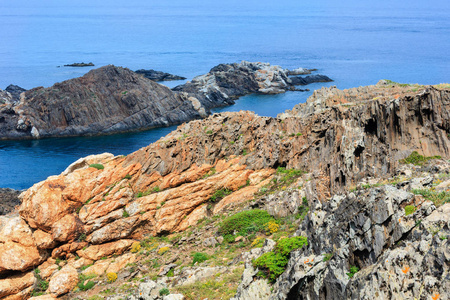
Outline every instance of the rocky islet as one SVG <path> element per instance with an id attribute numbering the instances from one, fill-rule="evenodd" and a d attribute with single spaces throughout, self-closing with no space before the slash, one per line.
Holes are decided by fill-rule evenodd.
<path id="1" fill-rule="evenodd" d="M 301 80 L 303 84 L 320 81 L 331 81 L 328 77 L 321 75 L 309 75 L 304 78 L 288 77 L 288 70 L 265 63 L 243 62 L 239 64 L 222 64 L 213 68 L 208 74 L 197 77 L 187 83 L 172 90 L 147 78 L 151 72 L 154 80 L 168 78 L 168 74 L 151 70 L 136 73 L 128 69 L 110 65 L 92 70 L 84 76 L 58 83 L 48 88 L 39 87 L 26 91 L 18 87 L 8 87 L 9 91 L 0 91 L 0 139 L 33 139 L 51 137 L 98 135 L 141 130 L 178 124 L 191 120 L 207 117 L 211 108 L 234 104 L 235 99 L 246 94 L 255 93 L 269 94 L 295 90 L 295 83 Z"/>
<path id="2" fill-rule="evenodd" d="M 18 210 L 0 218 L 0 296 L 12 299 L 29 295 L 40 279 L 50 282 L 47 293 L 60 297 L 77 286 L 76 276 L 94 274 L 100 278 L 109 272 L 117 272 L 122 279 L 145 275 L 147 266 L 140 261 L 144 256 L 133 249 L 133 244 L 148 237 L 187 232 L 193 233 L 155 246 L 150 255 L 156 257 L 168 249 L 182 247 L 177 257 L 167 256 L 158 278 L 145 278 L 125 295 L 116 295 L 130 299 L 157 299 L 164 288 L 180 291 L 187 277 L 198 283 L 214 274 L 233 273 L 243 260 L 245 267 L 234 299 L 384 299 L 391 298 L 446 299 L 449 288 L 448 267 L 449 204 L 428 201 L 423 191 L 446 195 L 449 184 L 449 117 L 450 91 L 448 85 L 432 86 L 399 85 L 385 80 L 374 86 L 343 90 L 332 87 L 316 91 L 305 104 L 301 104 L 275 118 L 261 117 L 249 112 L 215 114 L 205 119 L 188 122 L 155 143 L 125 157 L 115 157 L 109 154 L 86 157 L 72 164 L 63 173 L 36 184 L 22 194 Z M 274 249 L 275 242 L 267 238 L 262 247 L 243 252 L 223 267 L 203 265 L 185 271 L 173 265 L 186 249 L 219 249 L 224 238 L 215 234 L 218 225 L 208 225 L 203 232 L 200 228 L 201 220 L 257 207 L 277 217 L 293 217 L 306 200 L 309 211 L 296 222 L 291 236 L 306 236 L 309 244 L 291 253 L 285 271 L 272 283 L 261 277 L 251 261 Z M 415 150 L 429 158 L 427 163 L 407 164 L 400 162 Z M 288 181 L 282 170 L 304 170 Z M 128 264 L 136 264 L 137 268 L 119 273 Z M 235 237 L 236 243 L 245 243 L 246 237 Z M 414 206 L 413 212 L 406 213 L 406 206 Z M 209 200 L 223 190 L 214 203 Z M 173 268 L 174 278 L 165 276 Z M 173 297 L 182 299 L 183 295 L 174 293 Z M 40 269 L 39 278 L 32 271 Z"/>

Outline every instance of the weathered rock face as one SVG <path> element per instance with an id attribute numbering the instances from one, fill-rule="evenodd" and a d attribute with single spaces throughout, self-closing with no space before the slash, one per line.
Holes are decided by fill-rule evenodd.
<path id="1" fill-rule="evenodd" d="M 21 92 L 22 93 L 26 91 L 26 89 L 22 88 L 21 87 L 16 85 L 11 84 L 7 87 L 6 87 L 5 91 L 10 93 L 12 97 L 12 102 L 18 102 L 20 99 Z"/>
<path id="2" fill-rule="evenodd" d="M 406 192 L 390 186 L 386 186 L 361 193 L 344 196 L 335 196 L 322 207 L 318 205 L 302 224 L 296 234 L 308 237 L 308 248 L 292 253 L 287 269 L 277 280 L 273 287 L 273 292 L 264 299 L 426 299 L 437 295 L 439 299 L 447 299 L 447 294 L 450 284 L 446 277 L 449 271 L 449 246 L 446 238 L 449 232 L 450 203 L 437 209 L 433 204 Z M 238 290 L 237 299 L 251 299 L 251 289 L 243 283 Z M 418 209 L 412 215 L 406 216 L 404 206 L 414 204 Z M 351 265 L 362 269 L 351 278 L 348 274 Z M 253 271 L 253 267 L 249 263 L 247 272 Z"/>
<path id="3" fill-rule="evenodd" d="M 374 86 L 361 91 L 361 97 L 348 104 L 354 90 L 341 92 L 328 89 L 317 93 L 304 105 L 305 111 L 295 110 L 276 118 L 260 117 L 248 112 L 216 114 L 204 120 L 190 122 L 153 144 L 125 157 L 102 154 L 81 159 L 69 166 L 63 173 L 36 184 L 22 194 L 19 213 L 0 217 L 0 276 L 13 276 L 40 266 L 47 279 L 56 276 L 55 258 L 67 258 L 71 267 L 77 268 L 91 264 L 97 259 L 127 252 L 135 239 L 140 239 L 144 234 L 161 235 L 185 230 L 206 216 L 222 213 L 234 205 L 253 199 L 254 193 L 273 180 L 275 168 L 280 166 L 308 170 L 310 174 L 296 182 L 296 190 L 262 198 L 255 204 L 278 216 L 291 216 L 307 196 L 312 210 L 297 233 L 308 236 L 309 248 L 293 253 L 287 271 L 280 278 L 270 296 L 289 299 L 339 296 L 353 298 L 362 298 L 362 280 L 368 281 L 367 288 L 386 298 L 386 289 L 375 289 L 378 281 L 388 283 L 386 274 L 395 272 L 396 280 L 403 282 L 403 269 L 422 277 L 427 293 L 443 293 L 447 287 L 443 277 L 448 271 L 448 253 L 445 242 L 430 235 L 429 226 L 439 226 L 448 235 L 447 205 L 442 213 L 435 213 L 435 207 L 408 193 L 409 189 L 430 185 L 427 177 L 403 183 L 405 191 L 390 187 L 374 189 L 364 193 L 341 196 L 352 185 L 364 179 L 395 175 L 399 161 L 415 149 L 427 155 L 440 155 L 448 159 L 448 109 L 450 91 L 428 87 L 416 92 L 399 86 L 388 90 L 383 86 Z M 119 259 L 102 259 L 87 269 L 97 274 L 119 269 L 136 258 L 128 252 Z M 241 295 L 252 297 L 251 289 L 268 298 L 271 290 L 263 280 L 252 282 L 257 270 L 248 270 Z M 405 286 L 412 285 L 411 292 L 405 291 L 402 286 L 395 290 L 399 297 L 416 296 L 417 286 L 407 277 Z M 347 274 L 350 264 L 365 270 L 349 281 Z M 403 207 L 411 202 L 421 208 L 410 216 L 405 216 Z M 233 192 L 213 202 L 210 198 L 219 190 Z M 422 251 L 420 256 L 403 254 L 412 249 Z M 324 253 L 334 253 L 330 262 L 323 262 Z M 414 269 L 425 262 L 430 264 L 420 273 Z M 442 181 L 440 189 L 446 189 L 449 183 Z M 344 98 L 334 99 L 333 95 L 342 93 Z M 381 95 L 379 99 L 371 99 L 373 93 Z M 434 266 L 440 271 L 435 274 L 429 266 Z M 92 164 L 101 164 L 98 168 L 88 167 Z M 75 254 L 82 258 L 75 261 Z"/>
<path id="4" fill-rule="evenodd" d="M 20 204 L 20 200 L 19 200 L 18 196 L 20 193 L 20 191 L 15 190 L 7 188 L 0 188 L 0 215 L 4 215 L 7 214 L 13 210 L 14 210 L 14 208 Z"/>
<path id="5" fill-rule="evenodd" d="M 136 70 L 135 72 L 142 75 L 147 78 L 157 82 L 160 81 L 166 81 L 181 80 L 185 80 L 186 78 L 184 77 L 163 72 L 150 69 L 149 70 L 139 69 L 141 70 Z"/>
<path id="6" fill-rule="evenodd" d="M 184 92 L 198 99 L 207 109 L 220 106 L 225 106 L 234 104 L 234 100 L 241 96 L 252 93 L 271 94 L 283 93 L 289 90 L 295 90 L 295 85 L 305 85 L 314 82 L 322 82 L 333 81 L 325 75 L 312 75 L 304 78 L 300 77 L 288 77 L 289 71 L 281 68 L 280 66 L 272 66 L 267 63 L 254 63 L 244 61 L 238 64 L 221 64 L 212 68 L 208 74 L 195 77 L 192 81 L 174 88 L 173 91 Z M 293 73 L 302 74 L 309 73 L 307 71 L 301 72 L 294 72 Z"/>
<path id="7" fill-rule="evenodd" d="M 321 199 L 329 197 L 331 193 L 342 191 L 344 187 L 354 185 L 363 178 L 372 177 L 382 177 L 392 173 L 399 160 L 410 154 L 413 150 L 417 150 L 427 156 L 438 155 L 449 157 L 450 109 L 450 91 L 428 87 L 413 93 L 409 87 L 388 89 L 382 86 L 374 86 L 359 89 L 361 95 L 357 97 L 357 90 L 340 91 L 335 89 L 323 89 L 316 92 L 306 103 L 276 118 L 260 117 L 249 112 L 242 112 L 217 114 L 205 120 L 191 122 L 182 126 L 158 142 L 128 156 L 125 163 L 141 162 L 144 172 L 150 173 L 156 170 L 163 175 L 186 170 L 194 163 L 198 165 L 207 164 L 214 164 L 219 160 L 232 155 L 247 154 L 241 157 L 240 163 L 247 165 L 254 169 L 273 168 L 280 166 L 311 171 L 314 178 L 322 180 L 323 185 Z"/>
<path id="8" fill-rule="evenodd" d="M 8 138 L 33 138 L 55 136 L 93 135 L 134 130 L 171 125 L 202 117 L 187 97 L 171 92 L 168 88 L 153 82 L 127 69 L 110 65 L 91 71 L 82 77 L 65 81 L 48 88 L 35 88 L 26 92 L 24 98 L 16 106 L 1 109 L 0 116 L 4 121 L 0 123 L 0 135 L 3 139 Z"/>

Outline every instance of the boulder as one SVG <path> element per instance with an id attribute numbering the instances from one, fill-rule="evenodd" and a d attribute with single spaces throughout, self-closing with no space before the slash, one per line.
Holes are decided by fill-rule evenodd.
<path id="1" fill-rule="evenodd" d="M 53 275 L 50 279 L 48 288 L 49 292 L 57 296 L 65 294 L 69 292 L 77 285 L 78 281 L 78 273 L 76 269 L 68 265 L 67 265 Z"/>

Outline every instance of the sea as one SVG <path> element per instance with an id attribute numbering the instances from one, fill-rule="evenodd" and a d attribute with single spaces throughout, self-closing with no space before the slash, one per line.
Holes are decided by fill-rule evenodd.
<path id="1" fill-rule="evenodd" d="M 105 1 L 101 0 L 13 0 L 0 0 L 0 89 L 12 84 L 28 89 L 39 86 L 47 87 L 59 82 L 83 75 L 91 69 L 110 64 L 135 69 L 153 69 L 183 76 L 189 80 L 208 71 L 217 64 L 239 62 L 243 60 L 267 62 L 291 69 L 301 67 L 318 69 L 317 73 L 327 75 L 335 81 L 328 83 L 317 83 L 307 86 L 311 92 L 289 92 L 277 95 L 249 95 L 237 100 L 235 105 L 217 110 L 214 112 L 250 110 L 260 115 L 273 117 L 298 103 L 305 102 L 315 89 L 334 85 L 341 89 L 374 84 L 383 78 L 404 83 L 439 84 L 450 81 L 450 0 L 379 0 L 375 1 L 289 0 L 229 0 L 225 1 L 191 0 L 156 1 L 152 0 Z M 24 141 L 0 141 L 0 188 L 26 189 L 49 176 L 59 174 L 71 163 L 84 156 L 106 152 L 125 155 L 148 145 L 176 128 L 173 126 L 140 132 L 96 137 L 58 138 Z M 93 62 L 96 67 L 72 68 L 64 65 L 79 62 Z M 164 82 L 170 88 L 186 81 Z"/>

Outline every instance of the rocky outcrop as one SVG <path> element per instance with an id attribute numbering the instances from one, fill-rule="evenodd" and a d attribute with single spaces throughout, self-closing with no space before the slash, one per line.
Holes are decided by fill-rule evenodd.
<path id="1" fill-rule="evenodd" d="M 234 100 L 242 96 L 253 93 L 270 94 L 284 93 L 288 90 L 295 90 L 295 85 L 305 85 L 314 82 L 320 82 L 333 81 L 325 75 L 313 75 L 305 77 L 288 77 L 292 74 L 310 74 L 309 70 L 304 69 L 293 71 L 286 70 L 278 66 L 272 66 L 268 63 L 250 62 L 242 61 L 244 62 L 229 64 L 221 64 L 211 69 L 209 73 L 196 77 L 191 81 L 172 89 L 175 91 L 187 93 L 191 96 L 197 98 L 207 109 L 220 106 L 225 106 L 234 104 Z"/>
<path id="2" fill-rule="evenodd" d="M 153 82 L 127 69 L 110 65 L 91 71 L 82 77 L 65 81 L 48 88 L 39 87 L 25 92 L 23 99 L 16 106 L 7 106 L 0 109 L 0 135 L 2 139 L 31 138 L 58 136 L 93 135 L 120 132 L 172 125 L 205 116 L 204 111 L 199 112 L 188 98 L 181 95 L 172 93 L 168 88 Z"/>
<path id="3" fill-rule="evenodd" d="M 21 192 L 19 191 L 7 188 L 0 188 L 0 215 L 4 215 L 9 213 L 14 210 L 14 208 L 20 204 L 20 201 L 18 197 Z"/>
<path id="4" fill-rule="evenodd" d="M 134 71 L 137 73 L 142 75 L 147 78 L 157 82 L 160 81 L 169 81 L 180 80 L 184 80 L 187 78 L 180 76 L 171 74 L 160 71 L 158 71 L 151 69 L 147 70 L 141 69 Z"/>
<path id="5" fill-rule="evenodd" d="M 10 84 L 8 87 L 6 87 L 5 91 L 10 93 L 12 97 L 12 102 L 18 102 L 20 99 L 21 92 L 22 93 L 26 91 L 26 89 L 22 88 L 19 86 Z"/>
<path id="6" fill-rule="evenodd" d="M 307 198 L 311 211 L 296 234 L 308 236 L 309 247 L 292 254 L 287 270 L 279 279 L 271 292 L 267 282 L 261 279 L 253 280 L 257 270 L 251 269 L 245 272 L 246 284 L 237 295 L 252 295 L 252 291 L 259 291 L 261 296 L 293 299 L 321 295 L 355 298 L 361 297 L 363 280 L 368 281 L 367 288 L 384 297 L 388 291 L 407 298 L 419 291 L 442 294 L 447 288 L 444 277 L 448 269 L 446 241 L 433 237 L 429 228 L 439 226 L 444 234 L 448 234 L 448 205 L 437 209 L 433 204 L 411 194 L 407 191 L 430 185 L 428 177 L 405 181 L 397 188 L 387 186 L 356 193 L 348 193 L 349 189 L 363 181 L 394 176 L 401 172 L 412 175 L 412 170 L 400 168 L 399 160 L 416 150 L 427 155 L 439 155 L 448 159 L 449 131 L 448 110 L 450 91 L 427 86 L 415 91 L 409 87 L 377 85 L 360 90 L 361 95 L 353 100 L 354 91 L 321 90 L 301 106 L 276 118 L 261 117 L 248 112 L 218 114 L 182 125 L 160 140 L 125 157 L 103 154 L 78 160 L 59 175 L 50 177 L 22 193 L 19 213 L 0 217 L 0 278 L 0 287 L 9 276 L 17 276 L 37 268 L 51 280 L 60 267 L 68 266 L 97 274 L 113 272 L 135 262 L 136 254 L 126 252 L 145 235 L 159 236 L 184 231 L 206 217 L 221 214 L 250 201 L 262 190 L 277 180 L 275 168 L 302 169 L 310 173 L 293 182 L 296 190 L 286 190 L 274 195 L 263 196 L 252 204 L 280 217 L 291 216 Z M 390 275 L 403 284 L 399 287 L 375 289 L 376 284 Z M 422 288 L 403 276 L 399 266 L 425 282 Z M 196 241 L 197 245 L 211 246 L 220 240 L 210 235 Z M 428 170 L 450 171 L 444 159 Z M 168 272 L 178 258 L 166 260 L 160 273 Z M 403 208 L 411 203 L 420 209 L 407 217 Z M 362 269 L 350 280 L 347 274 L 351 265 Z M 424 262 L 437 267 L 438 273 L 425 265 L 420 273 L 415 268 Z M 448 188 L 450 182 L 440 182 L 439 191 Z M 412 249 L 419 254 L 407 256 L 404 252 Z M 56 266 L 56 260 L 67 259 L 67 263 Z M 324 254 L 334 254 L 330 260 L 324 262 Z M 188 278 L 196 270 L 179 275 Z M 255 250 L 248 258 L 263 254 Z M 410 293 L 404 290 L 404 286 L 411 286 Z"/>
<path id="7" fill-rule="evenodd" d="M 82 63 L 77 63 L 67 64 L 63 66 L 65 67 L 86 67 L 93 66 L 95 65 L 91 62 L 87 63 L 81 62 Z"/>
<path id="8" fill-rule="evenodd" d="M 359 193 L 332 197 L 327 203 L 315 205 L 315 209 L 309 214 L 296 234 L 308 237 L 308 248 L 292 252 L 286 271 L 279 277 L 273 287 L 272 293 L 263 297 L 254 297 L 256 292 L 251 290 L 251 285 L 245 285 L 244 280 L 239 288 L 236 299 L 431 299 L 449 299 L 446 292 L 450 287 L 448 277 L 449 267 L 448 244 L 450 203 L 437 209 L 432 203 L 391 186 L 386 186 Z M 404 207 L 413 204 L 418 208 L 412 215 L 406 215 Z M 253 277 L 246 281 L 251 282 L 257 276 L 249 260 L 245 272 L 253 272 Z M 356 272 L 350 273 L 351 266 L 357 267 Z"/>

